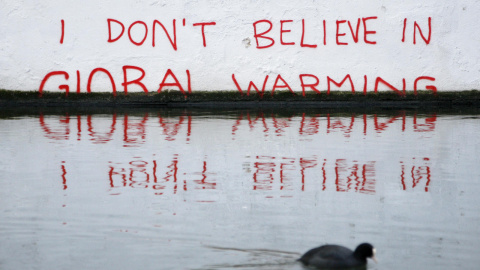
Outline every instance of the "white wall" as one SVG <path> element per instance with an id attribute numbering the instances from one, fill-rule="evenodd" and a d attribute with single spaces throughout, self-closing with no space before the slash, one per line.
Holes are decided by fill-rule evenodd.
<path id="1" fill-rule="evenodd" d="M 376 78 L 380 77 L 400 90 L 404 78 L 406 90 L 412 90 L 417 77 L 426 76 L 432 79 L 418 81 L 419 90 L 431 85 L 440 90 L 467 90 L 480 88 L 480 28 L 476 27 L 476 14 L 480 14 L 480 6 L 477 0 L 449 1 L 445 0 L 403 1 L 362 0 L 358 1 L 333 0 L 323 1 L 306 0 L 244 1 L 204 0 L 192 1 L 158 1 L 109 0 L 59 1 L 6 0 L 0 3 L 0 88 L 15 90 L 38 90 L 43 79 L 51 71 L 65 71 L 69 76 L 68 81 L 62 76 L 51 76 L 45 83 L 45 90 L 59 91 L 58 86 L 66 83 L 72 92 L 77 91 L 77 70 L 80 75 L 80 91 L 85 93 L 90 73 L 96 68 L 104 68 L 113 76 L 117 91 L 123 91 L 123 66 L 130 65 L 142 68 L 146 74 L 141 82 L 151 91 L 157 91 L 168 69 L 172 71 L 184 89 L 188 88 L 187 69 L 190 74 L 190 82 L 192 90 L 238 90 L 232 78 L 233 73 L 243 91 L 252 79 L 260 89 L 268 74 L 266 89 L 271 90 L 279 74 L 294 91 L 302 91 L 299 74 L 311 74 L 319 78 L 318 91 L 328 89 L 327 76 L 338 82 L 350 75 L 356 91 L 363 91 L 366 75 L 368 91 L 374 91 Z M 274 26 L 267 35 L 275 40 L 274 46 L 263 49 L 257 48 L 253 24 L 260 20 L 270 20 Z M 339 41 L 349 45 L 336 44 L 337 21 L 350 20 L 355 32 L 358 18 L 377 17 L 366 21 L 367 30 L 377 32 L 367 35 L 367 40 L 377 44 L 365 44 L 363 22 L 359 28 L 359 42 L 354 42 L 348 23 L 339 23 Z M 128 29 L 134 21 L 144 21 L 148 28 L 146 40 L 140 47 L 135 45 L 128 39 Z M 108 18 L 120 21 L 126 26 L 123 36 L 117 42 L 108 42 Z M 92 91 L 113 91 L 106 73 L 96 72 L 90 84 Z M 173 19 L 176 20 L 176 50 L 174 50 L 161 27 L 156 25 L 155 47 L 152 46 L 152 27 L 154 19 L 160 21 L 173 37 Z M 416 44 L 413 44 L 414 21 L 418 23 L 425 37 L 429 34 L 428 21 L 431 17 L 431 36 L 428 46 L 417 31 Z M 132 39 L 137 42 L 142 41 L 144 29 L 140 23 L 131 28 Z M 215 21 L 215 25 L 204 26 L 207 47 L 203 47 L 201 26 L 191 24 Z M 280 38 L 280 20 L 293 20 L 284 24 L 283 41 L 294 45 L 281 45 Z M 128 82 L 137 78 L 141 74 L 134 70 L 127 70 Z M 351 87 L 348 81 L 340 88 L 331 83 L 331 89 L 350 91 Z M 304 20 L 304 43 L 318 46 L 314 48 L 301 46 L 302 32 L 302 20 Z M 130 84 L 128 91 L 143 91 L 139 85 Z M 117 36 L 119 28 L 117 24 L 112 23 L 112 37 Z M 259 23 L 257 31 L 264 32 L 267 23 Z M 64 20 L 64 38 L 61 44 L 61 20 Z M 306 84 L 315 83 L 313 76 L 305 79 Z M 173 76 L 167 76 L 165 83 L 174 83 Z M 285 89 L 280 79 L 275 90 Z M 379 90 L 389 90 L 385 84 L 379 83 Z M 405 39 L 401 41 L 406 17 Z M 260 46 L 267 44 L 267 39 L 260 39 Z M 326 45 L 324 45 L 324 20 L 326 35 Z"/>

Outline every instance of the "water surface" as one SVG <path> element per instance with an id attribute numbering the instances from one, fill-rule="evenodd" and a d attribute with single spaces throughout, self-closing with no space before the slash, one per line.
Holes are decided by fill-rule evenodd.
<path id="1" fill-rule="evenodd" d="M 138 109 L 122 111 L 43 112 L 24 114 L 9 113 L 0 119 L 0 261 L 0 269 L 303 269 L 294 260 L 310 248 L 327 243 L 338 243 L 352 248 L 366 240 L 376 246 L 380 263 L 369 262 L 369 269 L 476 269 L 480 262 L 480 218 L 479 115 L 471 114 L 401 111 L 369 113 L 310 111 L 234 111 L 218 113 L 206 111 Z"/>

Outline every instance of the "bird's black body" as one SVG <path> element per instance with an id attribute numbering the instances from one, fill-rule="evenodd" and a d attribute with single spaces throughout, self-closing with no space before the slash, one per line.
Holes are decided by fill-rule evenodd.
<path id="1" fill-rule="evenodd" d="M 374 258 L 374 254 L 375 252 L 373 246 L 367 243 L 365 243 L 360 245 L 353 251 L 345 247 L 337 245 L 326 245 L 312 249 L 305 253 L 298 261 L 302 262 L 306 266 L 315 267 L 319 269 L 344 269 L 365 267 L 367 263 L 367 258 Z"/>

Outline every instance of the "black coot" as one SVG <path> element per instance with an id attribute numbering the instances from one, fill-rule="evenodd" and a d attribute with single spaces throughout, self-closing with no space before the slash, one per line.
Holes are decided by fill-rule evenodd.
<path id="1" fill-rule="evenodd" d="M 315 267 L 321 269 L 341 269 L 366 266 L 367 262 L 367 258 L 370 258 L 376 262 L 375 253 L 375 247 L 368 243 L 361 244 L 353 251 L 345 247 L 337 245 L 325 245 L 310 250 L 303 255 L 298 261 L 302 262 L 306 266 Z"/>

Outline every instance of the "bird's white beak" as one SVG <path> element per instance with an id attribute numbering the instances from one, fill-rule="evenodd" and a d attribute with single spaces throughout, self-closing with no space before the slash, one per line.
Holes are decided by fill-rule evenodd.
<path id="1" fill-rule="evenodd" d="M 373 249 L 373 254 L 371 258 L 375 263 L 379 263 L 378 262 L 375 255 L 376 255 L 376 249 Z"/>

